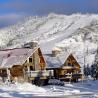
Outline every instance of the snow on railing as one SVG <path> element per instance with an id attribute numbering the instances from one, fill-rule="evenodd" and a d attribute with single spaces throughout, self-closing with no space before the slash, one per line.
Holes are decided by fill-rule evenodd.
<path id="1" fill-rule="evenodd" d="M 39 71 L 40 70 L 36 71 L 28 71 L 25 73 L 29 76 L 27 77 L 36 77 L 49 76 L 53 76 L 53 71 L 51 70 L 43 70 Z"/>

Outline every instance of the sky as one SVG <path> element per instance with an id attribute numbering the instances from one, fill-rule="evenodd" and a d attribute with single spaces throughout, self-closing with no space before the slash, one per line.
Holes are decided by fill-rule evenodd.
<path id="1" fill-rule="evenodd" d="M 41 15 L 41 16 L 46 15 L 50 13 L 64 14 L 69 15 L 75 13 L 82 13 L 84 14 L 89 13 L 93 13 L 98 14 L 98 0 L 0 0 L 0 28 L 1 28 L 14 24 L 28 16 Z"/>

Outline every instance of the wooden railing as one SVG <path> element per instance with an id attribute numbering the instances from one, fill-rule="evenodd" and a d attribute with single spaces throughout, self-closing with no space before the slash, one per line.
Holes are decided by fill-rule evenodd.
<path id="1" fill-rule="evenodd" d="M 43 70 L 39 71 L 40 70 L 36 71 L 28 71 L 25 73 L 29 76 L 27 77 L 45 77 L 43 76 L 47 77 L 45 76 L 49 77 L 47 76 L 53 76 L 53 71 L 51 70 Z"/>

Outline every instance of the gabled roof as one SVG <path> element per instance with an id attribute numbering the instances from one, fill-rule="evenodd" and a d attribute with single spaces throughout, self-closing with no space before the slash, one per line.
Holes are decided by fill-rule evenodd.
<path id="1" fill-rule="evenodd" d="M 76 58 L 73 56 L 73 54 L 71 54 L 67 57 L 67 60 L 65 61 L 64 65 L 66 65 L 66 61 L 71 59 L 73 64 L 74 63 L 76 65 L 76 67 L 80 67 L 79 63 L 77 61 Z M 75 67 L 75 66 L 74 66 Z"/>
<path id="2" fill-rule="evenodd" d="M 67 59 L 71 54 L 72 53 L 65 52 L 61 52 L 61 53 L 56 56 L 57 57 L 53 57 L 50 55 L 45 55 L 45 57 L 47 64 L 47 68 L 57 68 L 62 67 Z M 77 60 L 76 57 L 74 58 Z M 77 63 L 78 63 L 79 62 L 77 62 Z"/>
<path id="3" fill-rule="evenodd" d="M 9 68 L 13 66 L 14 65 L 20 65 L 24 64 L 28 57 L 29 58 L 36 50 L 37 49 L 40 47 L 37 47 L 33 49 L 25 48 L 17 48 L 13 49 L 1 50 L 0 53 L 0 68 Z"/>
<path id="4" fill-rule="evenodd" d="M 55 57 L 49 55 L 45 55 L 45 58 L 47 63 L 47 67 L 50 68 L 58 68 L 62 66 L 69 55 L 69 53 L 65 52 L 63 52 L 59 54 Z"/>

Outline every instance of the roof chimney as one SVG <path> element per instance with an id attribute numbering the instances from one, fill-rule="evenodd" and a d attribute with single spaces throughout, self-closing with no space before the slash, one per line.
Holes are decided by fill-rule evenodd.
<path id="1" fill-rule="evenodd" d="M 54 48 L 53 48 L 52 52 L 52 56 L 55 57 L 59 54 L 60 54 L 61 51 L 62 50 L 56 47 Z"/>
<path id="2" fill-rule="evenodd" d="M 31 42 L 24 44 L 23 48 L 24 46 L 24 48 L 28 48 L 32 49 L 38 46 L 38 42 L 36 41 L 32 41 L 34 42 Z"/>

